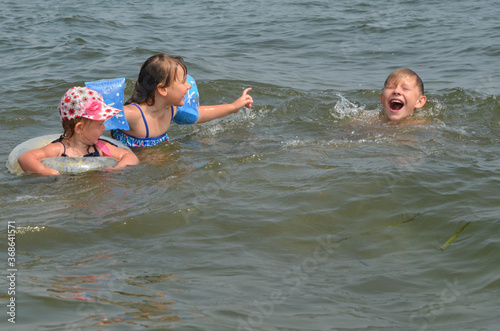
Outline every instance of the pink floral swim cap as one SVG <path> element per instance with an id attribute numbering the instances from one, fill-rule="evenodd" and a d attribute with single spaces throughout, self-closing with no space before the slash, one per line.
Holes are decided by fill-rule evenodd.
<path id="1" fill-rule="evenodd" d="M 64 94 L 58 107 L 59 114 L 62 121 L 67 121 L 76 118 L 81 117 L 93 120 L 106 120 L 112 117 L 121 111 L 121 110 L 106 105 L 101 94 L 87 87 L 73 87 Z"/>

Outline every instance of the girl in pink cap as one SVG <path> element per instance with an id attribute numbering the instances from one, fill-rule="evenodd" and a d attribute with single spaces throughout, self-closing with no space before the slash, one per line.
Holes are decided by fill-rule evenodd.
<path id="1" fill-rule="evenodd" d="M 123 149 L 107 141 L 99 139 L 105 128 L 104 122 L 118 113 L 120 110 L 107 106 L 100 94 L 86 87 L 73 87 L 66 92 L 62 98 L 58 108 L 64 132 L 60 138 L 43 147 L 25 152 L 18 159 L 19 164 L 25 172 L 36 173 L 42 175 L 58 175 L 60 171 L 44 166 L 40 160 L 50 157 L 92 157 L 107 156 L 119 161 L 111 170 L 124 168 L 128 165 L 134 165 L 140 162 L 134 153 L 129 150 Z"/>

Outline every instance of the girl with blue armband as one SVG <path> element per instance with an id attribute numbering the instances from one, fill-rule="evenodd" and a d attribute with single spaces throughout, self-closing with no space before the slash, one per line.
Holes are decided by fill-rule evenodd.
<path id="1" fill-rule="evenodd" d="M 129 129 L 118 129 L 112 130 L 112 137 L 131 147 L 141 147 L 152 146 L 169 140 L 167 131 L 177 112 L 177 107 L 184 105 L 186 92 L 192 87 L 187 80 L 187 68 L 182 58 L 175 56 L 169 56 L 165 54 L 157 54 L 146 60 L 142 66 L 132 95 L 124 106 L 124 113 Z M 248 93 L 252 88 L 248 88 L 243 91 L 242 96 L 232 103 L 210 106 L 198 106 L 198 117 L 195 123 L 207 122 L 237 112 L 244 107 L 250 108 L 254 100 Z"/>

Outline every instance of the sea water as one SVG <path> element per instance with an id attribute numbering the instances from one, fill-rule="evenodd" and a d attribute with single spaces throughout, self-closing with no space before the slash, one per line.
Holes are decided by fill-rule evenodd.
<path id="1" fill-rule="evenodd" d="M 202 105 L 229 103 L 239 97 L 245 87 L 253 87 L 254 108 L 204 124 L 169 128 L 170 143 L 135 151 L 142 164 L 113 172 L 100 171 L 51 177 L 11 174 L 6 167 L 0 173 L 1 228 L 0 329 L 5 330 L 362 330 L 496 330 L 499 322 L 500 266 L 499 260 L 500 138 L 498 3 L 494 1 L 241 1 L 85 1 L 5 1 L 0 4 L 1 95 L 0 126 L 0 158 L 5 163 L 12 148 L 33 137 L 62 132 L 56 107 L 65 90 L 92 80 L 126 77 L 126 97 L 130 95 L 142 62 L 158 52 L 184 56 L 190 74 L 197 80 Z M 423 77 L 428 103 L 414 115 L 428 125 L 397 125 L 378 122 L 381 87 L 387 75 L 397 67 L 409 67 Z"/>

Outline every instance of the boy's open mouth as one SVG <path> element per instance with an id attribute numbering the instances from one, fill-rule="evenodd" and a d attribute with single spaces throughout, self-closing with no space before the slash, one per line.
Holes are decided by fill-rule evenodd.
<path id="1" fill-rule="evenodd" d="M 398 111 L 403 108 L 404 104 L 402 101 L 395 99 L 394 99 L 389 102 L 390 107 L 391 111 Z"/>

